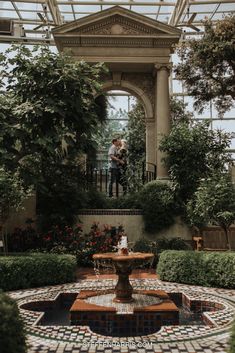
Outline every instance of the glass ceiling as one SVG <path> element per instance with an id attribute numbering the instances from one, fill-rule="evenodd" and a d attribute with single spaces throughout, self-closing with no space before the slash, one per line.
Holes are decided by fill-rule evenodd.
<path id="1" fill-rule="evenodd" d="M 71 21 L 108 8 L 117 5 L 129 9 L 147 16 L 153 19 L 173 25 L 184 29 L 185 33 L 190 35 L 201 34 L 203 29 L 202 20 L 206 17 L 214 21 L 221 19 L 226 15 L 230 14 L 235 12 L 235 0 L 223 0 L 221 1 L 211 0 L 124 0 L 27 0 L 0 0 L 0 20 L 9 19 L 13 20 L 10 32 L 4 32 L 7 22 L 1 21 L 0 25 L 0 42 L 10 42 L 15 41 L 26 42 L 29 44 L 40 42 L 46 42 L 54 45 L 50 30 L 55 26 Z"/>

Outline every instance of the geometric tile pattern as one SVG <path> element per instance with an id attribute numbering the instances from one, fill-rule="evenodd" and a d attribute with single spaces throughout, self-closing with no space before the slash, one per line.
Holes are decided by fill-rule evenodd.
<path id="1" fill-rule="evenodd" d="M 135 299 L 135 303 L 125 303 L 127 304 L 113 302 L 114 297 L 115 299 L 115 294 L 113 293 L 109 293 L 111 294 L 103 294 L 96 296 L 89 297 L 86 299 L 84 301 L 89 303 L 107 307 L 115 307 L 117 311 L 116 310 L 116 314 L 133 314 L 134 310 L 134 308 L 138 307 L 142 307 L 162 302 L 160 298 L 144 294 L 140 294 L 134 293 L 131 297 Z"/>
<path id="2" fill-rule="evenodd" d="M 235 290 L 229 290 L 186 285 L 174 283 L 164 282 L 154 279 L 134 279 L 130 281 L 135 290 L 163 290 L 169 293 L 184 293 L 186 300 L 190 300 L 192 304 L 196 306 L 199 301 L 203 303 L 203 308 L 207 308 L 207 303 L 211 302 L 216 303 L 217 307 L 213 310 L 203 313 L 208 319 L 208 325 L 163 326 L 160 331 L 150 335 L 131 337 L 114 337 L 103 336 L 93 333 L 87 326 L 43 326 L 37 325 L 41 318 L 43 313 L 23 309 L 24 304 L 36 301 L 53 301 L 62 293 L 73 293 L 78 294 L 82 290 L 101 290 L 104 292 L 114 288 L 116 281 L 111 279 L 101 280 L 82 280 L 75 283 L 9 292 L 10 296 L 17 300 L 20 309 L 20 313 L 26 325 L 29 348 L 28 353 L 113 353 L 184 353 L 226 353 L 229 336 L 229 332 L 235 313 Z"/>

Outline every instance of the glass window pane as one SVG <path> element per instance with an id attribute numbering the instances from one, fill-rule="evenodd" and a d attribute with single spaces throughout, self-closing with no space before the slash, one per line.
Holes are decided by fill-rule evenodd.
<path id="1" fill-rule="evenodd" d="M 234 118 L 235 120 L 235 107 L 225 113 L 224 116 L 224 118 Z"/>
<path id="2" fill-rule="evenodd" d="M 172 80 L 173 93 L 182 93 L 182 82 L 177 80 Z"/>
<path id="3" fill-rule="evenodd" d="M 215 122 L 214 120 L 212 124 L 213 128 L 218 128 L 223 130 L 227 132 L 235 132 L 235 120 L 216 120 Z"/>
<path id="4" fill-rule="evenodd" d="M 11 2 L 7 1 L 2 1 L 4 2 L 0 2 L 0 9 L 14 9 L 14 8 Z"/>
<path id="5" fill-rule="evenodd" d="M 19 10 L 29 10 L 38 11 L 42 11 L 42 7 L 41 4 L 37 3 L 29 3 L 19 2 L 15 2 L 15 4 Z"/>
<path id="6" fill-rule="evenodd" d="M 100 11 L 100 6 L 98 5 L 73 5 L 74 11 L 77 12 L 96 12 Z"/>
<path id="7" fill-rule="evenodd" d="M 64 5 L 59 5 L 60 12 L 61 11 L 68 12 L 72 12 L 72 8 L 71 5 L 66 5 L 62 4 Z"/>

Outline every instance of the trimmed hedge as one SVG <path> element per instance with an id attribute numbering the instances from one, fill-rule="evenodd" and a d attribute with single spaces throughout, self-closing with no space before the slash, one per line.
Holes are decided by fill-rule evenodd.
<path id="1" fill-rule="evenodd" d="M 0 257 L 0 288 L 6 291 L 48 285 L 60 284 L 73 281 L 75 280 L 76 262 L 76 257 L 69 255 L 43 254 L 29 254 L 31 255 L 19 256 L 12 256 Z"/>
<path id="2" fill-rule="evenodd" d="M 147 239 L 143 238 L 141 238 L 135 242 L 133 249 L 136 252 L 149 252 L 155 254 L 154 259 L 153 266 L 156 266 L 157 263 L 161 252 L 165 250 L 192 250 L 192 248 L 184 239 L 177 237 L 176 237 L 168 239 L 166 238 L 160 238 L 155 241 L 151 241 Z"/>
<path id="3" fill-rule="evenodd" d="M 229 343 L 230 344 L 229 347 L 229 353 L 235 353 L 235 320 L 232 328 L 231 335 Z"/>
<path id="4" fill-rule="evenodd" d="M 27 349 L 25 339 L 25 334 L 23 324 L 19 316 L 19 311 L 17 305 L 14 300 L 5 294 L 0 292 L 0 318 L 1 316 L 0 325 L 0 349 L 1 353 L 26 353 Z"/>
<path id="5" fill-rule="evenodd" d="M 235 289 L 235 252 L 212 252 L 180 251 L 176 251 L 168 250 L 161 253 L 157 268 L 157 272 L 161 280 L 173 282 L 206 286 L 226 288 Z"/>

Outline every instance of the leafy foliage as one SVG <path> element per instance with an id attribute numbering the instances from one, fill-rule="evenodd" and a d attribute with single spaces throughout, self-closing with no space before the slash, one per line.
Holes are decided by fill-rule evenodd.
<path id="1" fill-rule="evenodd" d="M 149 183 L 144 186 L 140 193 L 140 200 L 142 207 L 145 226 L 145 230 L 151 233 L 156 232 L 168 227 L 174 223 L 174 215 L 176 214 L 174 194 L 172 188 L 168 185 L 164 183 L 158 181 L 154 181 Z"/>
<path id="2" fill-rule="evenodd" d="M 121 196 L 116 199 L 111 199 L 110 202 L 110 207 L 108 208 L 125 209 L 141 209 L 142 207 L 142 206 L 139 193 L 138 192 L 134 192 L 126 195 Z"/>
<path id="3" fill-rule="evenodd" d="M 47 285 L 59 284 L 69 282 L 75 280 L 76 258 L 70 255 L 42 254 L 31 254 L 33 255 L 0 257 L 0 288 L 7 291 L 23 288 L 28 288 Z"/>
<path id="4" fill-rule="evenodd" d="M 76 255 L 77 255 L 77 262 L 79 265 L 88 266 L 93 265 L 92 255 L 96 253 L 109 252 L 115 251 L 119 240 L 123 232 L 123 227 L 121 226 L 117 227 L 106 225 L 101 226 L 95 222 L 91 228 L 90 232 L 84 235 L 80 240 L 80 245 Z"/>
<path id="5" fill-rule="evenodd" d="M 92 134 L 101 118 L 97 113 L 95 100 L 93 95 L 94 91 L 101 92 L 100 75 L 103 70 L 101 65 L 90 66 L 84 62 L 73 61 L 69 56 L 62 54 L 54 54 L 46 47 L 37 47 L 32 51 L 22 46 L 14 46 L 9 50 L 15 52 L 14 58 L 3 56 L 1 61 L 2 69 L 2 74 L 6 79 L 6 100 L 0 100 L 3 119 L 1 119 L 1 151 L 6 150 L 8 155 L 1 153 L 0 157 L 7 166 L 20 165 L 31 168 L 41 170 L 41 162 L 51 157 L 55 162 L 65 156 L 74 157 L 80 151 L 85 151 Z M 66 147 L 62 142 L 66 143 Z"/>
<path id="6" fill-rule="evenodd" d="M 16 302 L 4 293 L 0 292 L 0 315 L 1 319 L 0 324 L 0 341 L 1 353 L 27 353 L 26 339 L 23 324 L 19 316 L 19 311 Z"/>
<path id="7" fill-rule="evenodd" d="M 43 172 L 45 184 L 38 185 L 37 192 L 37 204 L 38 224 L 41 230 L 45 230 L 49 229 L 53 226 L 58 225 L 62 227 L 66 225 L 70 225 L 74 223 L 79 210 L 79 209 L 83 207 L 86 197 L 85 193 L 82 189 L 82 183 L 84 186 L 85 181 L 79 168 L 79 166 L 56 164 L 51 163 L 51 164 L 45 167 Z"/>
<path id="8" fill-rule="evenodd" d="M 74 254 L 78 248 L 81 236 L 82 236 L 82 228 L 80 224 L 78 224 L 73 228 L 66 226 L 62 227 L 56 226 L 51 227 L 47 232 L 39 232 L 34 228 L 30 225 L 24 229 L 20 228 L 15 228 L 13 232 L 8 236 L 8 243 L 10 252 L 22 252 L 29 251 L 49 252 L 53 249 L 58 248 L 58 253 L 67 253 Z"/>
<path id="9" fill-rule="evenodd" d="M 44 196 L 43 206 L 39 211 L 46 217 L 44 204 L 48 202 L 48 212 L 53 215 L 48 221 L 57 217 L 57 221 L 69 223 L 77 211 L 75 205 L 80 196 L 79 184 L 82 185 L 81 173 L 76 176 L 77 183 L 75 186 L 74 175 L 60 165 L 76 165 L 80 171 L 79 157 L 93 148 L 95 143 L 92 137 L 100 123 L 105 120 L 106 104 L 106 99 L 101 93 L 101 74 L 106 71 L 101 64 L 91 66 L 84 62 L 74 61 L 69 55 L 52 53 L 47 46 L 36 47 L 32 50 L 22 46 L 14 46 L 0 57 L 0 66 L 2 77 L 2 90 L 0 94 L 0 165 L 13 172 L 18 171 L 25 185 L 32 185 L 40 193 L 41 201 Z M 96 100 L 94 93 L 100 95 Z M 66 196 L 66 208 L 63 204 Z M 66 209 L 68 215 L 64 215 Z M 71 198 L 71 203 L 67 201 Z"/>
<path id="10" fill-rule="evenodd" d="M 191 224 L 195 225 L 199 227 L 209 222 L 213 222 L 222 227 L 225 232 L 228 246 L 229 249 L 231 249 L 228 233 L 229 228 L 235 220 L 235 188 L 233 184 L 229 175 L 225 174 L 216 175 L 201 181 L 199 186 L 192 199 L 187 206 L 187 214 Z"/>
<path id="11" fill-rule="evenodd" d="M 12 173 L 7 172 L 3 167 L 0 167 L 0 220 L 0 224 L 4 222 L 7 218 L 11 208 L 16 210 L 20 208 L 24 199 L 30 194 L 30 189 L 26 189 L 23 187 L 23 183 L 19 176 L 18 172 Z"/>
<path id="12" fill-rule="evenodd" d="M 146 143 L 146 136 L 145 129 L 146 131 L 145 120 L 145 115 L 143 107 L 138 101 L 129 113 L 128 116 L 127 133 L 125 137 L 128 142 L 128 162 L 127 169 L 126 173 L 128 182 L 128 187 L 131 192 L 137 191 L 142 187 L 143 181 L 142 182 L 143 165 L 145 165 Z"/>
<path id="13" fill-rule="evenodd" d="M 160 146 L 161 150 L 167 153 L 167 155 L 164 160 L 169 170 L 169 175 L 175 186 L 181 201 L 186 202 L 192 197 L 198 186 L 201 178 L 206 178 L 214 174 L 226 169 L 226 164 L 231 162 L 231 156 L 226 150 L 230 144 L 230 135 L 220 130 L 211 130 L 208 122 L 198 122 L 191 125 L 185 123 L 175 124 L 172 129 L 169 135 L 163 138 Z"/>
<path id="14" fill-rule="evenodd" d="M 192 122 L 193 114 L 190 112 L 186 110 L 188 105 L 181 100 L 174 98 L 176 97 L 171 97 L 170 104 L 170 117 L 173 124 L 184 123 L 188 123 Z"/>
<path id="15" fill-rule="evenodd" d="M 201 113 L 209 101 L 214 100 L 216 108 L 221 116 L 229 109 L 234 106 L 235 92 L 235 83 L 234 79 L 235 73 L 235 66 L 234 62 L 235 52 L 234 44 L 235 28 L 235 15 L 225 18 L 214 25 L 209 19 L 205 23 L 205 30 L 201 39 L 190 39 L 181 43 L 178 48 L 178 52 L 181 62 L 177 65 L 175 70 L 177 78 L 181 80 L 185 83 L 188 93 L 195 98 L 195 108 Z"/>
<path id="16" fill-rule="evenodd" d="M 93 264 L 92 255 L 95 253 L 114 251 L 114 248 L 117 244 L 123 230 L 122 226 L 117 227 L 108 225 L 101 226 L 94 222 L 89 233 L 84 234 L 81 224 L 77 224 L 74 228 L 67 226 L 63 227 L 55 226 L 46 232 L 41 233 L 37 231 L 30 226 L 25 229 L 16 228 L 13 233 L 8 236 L 9 251 L 30 251 L 49 252 L 53 254 L 70 254 L 76 256 L 78 265 L 88 266 Z"/>
<path id="17" fill-rule="evenodd" d="M 135 242 L 134 247 L 134 251 L 139 252 L 149 252 L 154 254 L 154 265 L 156 265 L 159 259 L 160 253 L 165 250 L 189 250 L 190 246 L 181 238 L 177 237 L 172 237 L 174 238 L 160 238 L 155 241 L 151 241 L 147 239 L 141 238 Z"/>
<path id="18" fill-rule="evenodd" d="M 192 251 L 178 251 L 168 250 L 161 253 L 159 262 L 157 268 L 157 272 L 162 280 L 174 282 L 216 287 L 228 288 L 235 289 L 235 253 L 198 252 Z"/>

